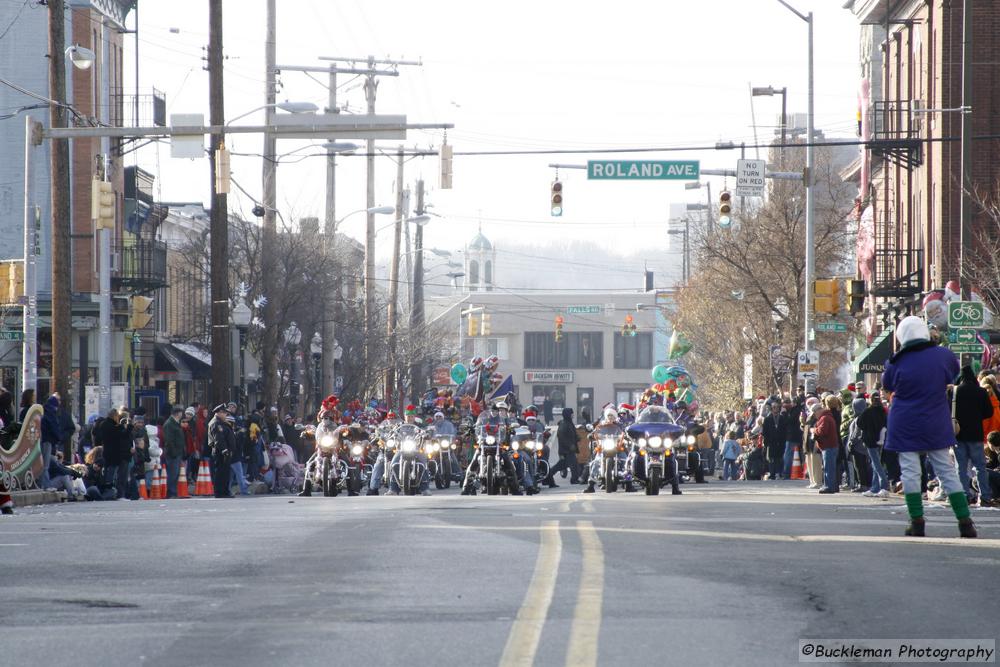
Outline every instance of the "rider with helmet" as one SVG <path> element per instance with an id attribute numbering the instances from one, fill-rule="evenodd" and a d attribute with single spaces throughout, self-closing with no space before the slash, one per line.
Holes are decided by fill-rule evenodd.
<path id="1" fill-rule="evenodd" d="M 319 447 L 326 436 L 337 438 L 339 426 L 337 422 L 337 414 L 335 408 L 321 407 L 317 416 L 318 424 L 315 430 L 315 447 L 305 466 L 305 474 L 302 491 L 298 495 L 310 497 L 313 486 L 312 478 L 321 459 Z M 338 466 L 332 465 L 331 470 L 332 477 L 336 479 L 338 472 Z"/>
<path id="2" fill-rule="evenodd" d="M 601 421 L 596 425 L 590 437 L 591 447 L 591 456 L 589 464 L 589 481 L 584 493 L 594 493 L 596 484 L 602 477 L 603 451 L 597 451 L 597 446 L 601 444 L 606 438 L 613 439 L 616 450 L 624 433 L 624 428 L 619 419 L 619 415 L 612 403 L 604 408 Z M 616 457 L 623 459 L 627 456 L 625 452 L 617 452 Z M 626 491 L 633 491 L 631 481 L 626 484 Z"/>
<path id="3" fill-rule="evenodd" d="M 509 407 L 505 401 L 501 399 L 494 405 L 492 409 L 488 408 L 479 415 L 475 428 L 475 434 L 477 442 L 483 442 L 488 435 L 495 436 L 499 444 L 509 443 L 511 421 L 509 415 Z M 511 495 L 523 495 L 517 483 L 516 473 L 508 453 L 504 448 L 500 446 L 499 451 L 500 462 L 507 478 L 508 488 Z M 481 449 L 477 448 L 467 469 L 463 487 L 462 495 L 475 495 L 474 481 L 479 472 L 481 457 Z"/>
<path id="4" fill-rule="evenodd" d="M 390 411 L 374 430 L 380 443 L 379 453 L 374 465 L 367 495 L 379 495 L 379 490 L 382 484 L 385 471 L 387 443 L 394 436 L 396 428 L 402 423 L 398 416 L 394 412 Z"/>

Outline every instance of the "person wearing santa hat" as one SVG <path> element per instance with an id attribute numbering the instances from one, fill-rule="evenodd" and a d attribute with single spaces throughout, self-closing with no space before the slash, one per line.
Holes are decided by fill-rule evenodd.
<path id="1" fill-rule="evenodd" d="M 921 317 L 908 316 L 896 326 L 895 335 L 901 348 L 886 364 L 882 377 L 882 388 L 893 397 L 888 414 L 885 449 L 899 453 L 904 495 L 911 523 L 904 533 L 908 536 L 921 537 L 925 536 L 925 523 L 922 503 L 920 458 L 923 454 L 933 467 L 958 521 L 960 537 L 974 539 L 978 535 L 970 514 L 969 503 L 950 452 L 955 440 L 948 390 L 960 371 L 958 359 L 953 352 L 932 342 L 928 326 Z"/>

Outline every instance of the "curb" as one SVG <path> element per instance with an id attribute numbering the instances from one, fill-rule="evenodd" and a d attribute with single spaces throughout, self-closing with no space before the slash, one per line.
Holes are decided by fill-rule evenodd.
<path id="1" fill-rule="evenodd" d="M 55 491 L 37 490 L 11 492 L 11 496 L 15 507 L 20 507 L 33 505 L 52 504 L 62 502 L 66 494 Z"/>

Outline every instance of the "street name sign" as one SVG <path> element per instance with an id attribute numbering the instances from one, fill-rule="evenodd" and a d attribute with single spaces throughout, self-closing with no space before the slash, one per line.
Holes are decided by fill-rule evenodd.
<path id="1" fill-rule="evenodd" d="M 949 345 L 949 349 L 953 352 L 957 354 L 969 353 L 970 354 L 984 354 L 984 345 L 980 343 L 970 344 L 956 344 L 958 343 Z"/>
<path id="2" fill-rule="evenodd" d="M 984 325 L 985 314 L 984 313 L 984 303 L 975 301 L 953 301 L 948 304 L 948 322 L 949 328 L 963 327 L 972 328 L 982 328 Z"/>
<path id="3" fill-rule="evenodd" d="M 587 166 L 588 180 L 698 180 L 700 176 L 700 161 L 628 160 L 589 160 Z"/>
<path id="4" fill-rule="evenodd" d="M 735 194 L 740 197 L 763 197 L 765 193 L 765 182 L 766 160 L 760 159 L 738 159 L 737 164 L 737 178 Z"/>
<path id="5" fill-rule="evenodd" d="M 23 340 L 23 331 L 0 331 L 0 341 L 19 341 Z"/>
<path id="6" fill-rule="evenodd" d="M 815 325 L 816 331 L 825 332 L 833 332 L 842 333 L 847 331 L 847 326 L 845 323 L 835 322 L 820 322 Z"/>
<path id="7" fill-rule="evenodd" d="M 568 306 L 566 309 L 567 314 L 599 314 L 603 312 L 603 307 L 598 305 L 576 305 L 572 306 Z"/>

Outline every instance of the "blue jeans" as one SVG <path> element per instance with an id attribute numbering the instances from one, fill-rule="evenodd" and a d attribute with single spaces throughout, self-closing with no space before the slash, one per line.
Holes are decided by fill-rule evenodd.
<path id="1" fill-rule="evenodd" d="M 166 458 L 167 493 L 167 498 L 176 498 L 178 494 L 178 484 L 180 469 L 182 462 L 181 457 L 175 458 Z"/>
<path id="2" fill-rule="evenodd" d="M 794 458 L 794 449 L 800 446 L 799 442 L 791 441 L 786 441 L 785 449 L 783 455 L 783 477 L 786 479 L 791 479 L 792 469 Z"/>
<path id="3" fill-rule="evenodd" d="M 739 477 L 739 471 L 736 459 L 725 459 L 723 463 L 723 480 L 737 480 Z"/>
<path id="4" fill-rule="evenodd" d="M 51 482 L 48 472 L 52 455 L 53 443 L 45 442 L 41 442 L 41 450 L 43 462 L 43 469 L 40 478 L 37 482 L 40 489 L 49 489 Z"/>
<path id="5" fill-rule="evenodd" d="M 969 463 L 975 467 L 982 500 L 990 500 L 992 495 L 984 455 L 984 446 L 983 442 L 967 441 L 958 441 L 954 448 L 956 460 L 958 464 L 958 473 L 963 489 L 968 496 L 973 494 L 969 472 Z"/>
<path id="6" fill-rule="evenodd" d="M 240 495 L 248 495 L 248 483 L 244 473 L 243 461 L 238 461 L 231 464 L 230 467 L 232 471 L 232 475 L 238 483 L 240 491 Z"/>
<path id="7" fill-rule="evenodd" d="M 373 491 L 378 491 L 382 484 L 385 467 L 385 458 L 382 452 L 380 453 L 377 458 L 375 465 L 373 466 L 372 475 L 369 484 L 369 489 Z"/>
<path id="8" fill-rule="evenodd" d="M 883 490 L 889 491 L 889 482 L 888 475 L 881 462 L 881 447 L 876 446 L 874 447 L 866 447 L 872 468 L 872 483 L 870 489 L 871 493 L 877 493 Z"/>
<path id="9" fill-rule="evenodd" d="M 823 466 L 823 470 L 824 488 L 831 490 L 833 492 L 839 492 L 839 481 L 837 464 L 838 448 L 832 448 L 821 451 Z"/>

